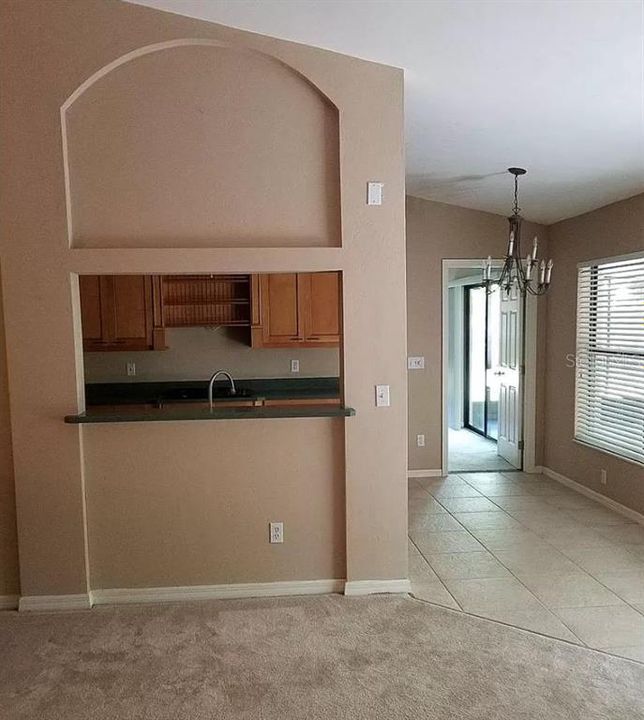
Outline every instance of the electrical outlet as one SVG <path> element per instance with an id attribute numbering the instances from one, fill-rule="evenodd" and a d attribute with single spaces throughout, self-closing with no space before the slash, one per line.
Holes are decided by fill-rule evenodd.
<path id="1" fill-rule="evenodd" d="M 607 485 L 607 472 L 605 469 L 601 469 L 600 472 L 600 483 L 603 485 Z"/>
<path id="2" fill-rule="evenodd" d="M 136 366 L 135 362 L 129 361 L 131 362 L 127 362 L 126 368 L 127 374 L 127 376 L 135 376 L 136 374 Z"/>
<path id="3" fill-rule="evenodd" d="M 408 359 L 408 370 L 425 369 L 425 356 L 409 356 Z"/>
<path id="4" fill-rule="evenodd" d="M 417 447 L 424 447 L 425 445 L 425 435 L 423 434 L 418 434 L 417 437 Z"/>
<path id="5" fill-rule="evenodd" d="M 293 373 L 299 373 L 300 369 L 300 364 L 298 359 L 293 359 L 290 361 L 291 371 Z"/>
<path id="6" fill-rule="evenodd" d="M 269 522 L 269 543 L 284 543 L 284 533 L 283 522 Z"/>

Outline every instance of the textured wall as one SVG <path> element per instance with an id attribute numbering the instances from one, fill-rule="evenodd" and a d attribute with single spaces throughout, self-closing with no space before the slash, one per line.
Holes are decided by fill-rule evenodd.
<path id="1" fill-rule="evenodd" d="M 83 448 L 80 428 L 62 423 L 63 415 L 82 409 L 83 365 L 76 273 L 134 273 L 249 272 L 338 270 L 343 272 L 344 352 L 342 362 L 346 400 L 358 413 L 344 422 L 346 523 L 343 538 L 335 538 L 335 548 L 344 539 L 349 580 L 406 578 L 406 502 L 407 428 L 403 114 L 403 76 L 401 70 L 112 0 L 62 0 L 47 3 L 31 0 L 2 3 L 2 79 L 6 112 L 2 126 L 5 168 L 0 209 L 0 249 L 3 271 L 22 594 L 29 595 L 85 593 L 89 584 L 84 483 L 93 483 L 92 459 Z M 181 247 L 171 248 L 69 249 L 60 107 L 92 75 L 124 55 L 153 44 L 188 38 L 208 39 L 269 54 L 309 80 L 339 111 L 342 247 L 245 247 L 231 239 L 230 247 Z M 291 456 L 294 475 L 306 458 L 309 427 L 294 424 L 285 451 Z M 145 454 L 167 453 L 170 443 L 179 458 L 186 454 L 181 437 L 151 431 Z M 386 184 L 386 204 L 375 208 L 365 206 L 366 180 L 377 178 Z M 392 407 L 374 407 L 374 385 L 391 384 Z M 257 484 L 276 482 L 270 466 L 257 454 Z M 121 426 L 107 430 L 127 447 L 131 429 Z M 230 430 L 243 443 L 246 423 L 232 420 Z M 334 456 L 334 447 L 320 426 L 320 442 L 326 442 L 328 458 Z M 231 536 L 222 552 L 232 552 L 240 539 Z M 265 201 L 262 197 L 246 196 L 249 207 Z M 148 477 L 138 479 L 154 487 L 153 462 Z M 276 480 L 297 488 L 291 476 Z M 132 236 L 137 235 L 136 218 L 130 216 Z M 270 437 L 275 426 L 268 422 L 262 429 Z M 148 467 L 143 456 L 138 467 Z"/>
<path id="2" fill-rule="evenodd" d="M 556 224 L 550 227 L 550 248 L 555 262 L 556 278 L 549 296 L 550 309 L 547 330 L 547 385 L 544 465 L 639 512 L 644 513 L 644 468 L 640 465 L 617 458 L 574 442 L 574 397 L 575 371 L 566 360 L 566 356 L 575 352 L 576 312 L 576 275 L 578 262 L 630 253 L 644 250 L 644 194 Z M 605 487 L 600 484 L 600 469 L 606 469 L 608 482 Z"/>

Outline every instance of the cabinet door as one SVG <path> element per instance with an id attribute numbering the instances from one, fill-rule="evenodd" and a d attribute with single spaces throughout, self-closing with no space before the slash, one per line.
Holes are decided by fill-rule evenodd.
<path id="1" fill-rule="evenodd" d="M 155 345 L 153 337 L 153 290 L 151 277 L 138 275 L 90 276 L 79 276 L 82 327 L 84 350 L 89 351 L 140 350 L 152 350 Z"/>
<path id="2" fill-rule="evenodd" d="M 83 330 L 83 343 L 85 351 L 100 350 L 103 343 L 101 289 L 100 276 L 94 275 L 80 275 L 79 280 L 82 332 Z"/>
<path id="3" fill-rule="evenodd" d="M 263 274 L 260 279 L 261 287 L 262 335 L 262 345 L 266 347 L 287 347 L 292 344 L 303 342 L 303 320 L 301 316 L 300 285 L 298 273 Z"/>
<path id="4" fill-rule="evenodd" d="M 130 350 L 145 350 L 152 347 L 152 291 L 151 278 L 147 276 L 133 275 L 115 275 L 103 277 L 111 296 L 109 306 L 112 311 L 107 319 L 106 324 L 109 335 L 108 341 L 116 345 L 124 345 Z"/>
<path id="5" fill-rule="evenodd" d="M 340 298 L 340 280 L 338 272 L 318 272 L 301 275 L 303 310 L 305 321 L 305 342 L 315 344 L 326 344 L 337 345 L 340 339 L 341 329 Z"/>

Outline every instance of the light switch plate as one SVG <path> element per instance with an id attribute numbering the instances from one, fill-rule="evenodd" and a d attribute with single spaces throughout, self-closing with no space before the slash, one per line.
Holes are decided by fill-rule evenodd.
<path id="1" fill-rule="evenodd" d="M 376 407 L 390 407 L 390 385 L 376 385 Z"/>
<path id="2" fill-rule="evenodd" d="M 410 370 L 421 369 L 425 369 L 425 360 L 424 356 L 409 356 L 408 359 L 408 369 Z"/>
<path id="3" fill-rule="evenodd" d="M 374 182 L 372 181 L 367 183 L 367 205 L 374 206 L 378 206 L 382 205 L 383 199 L 383 193 L 384 183 L 380 182 Z"/>

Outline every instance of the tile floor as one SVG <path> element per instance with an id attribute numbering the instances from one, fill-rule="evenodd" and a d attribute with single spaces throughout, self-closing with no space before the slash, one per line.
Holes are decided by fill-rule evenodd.
<path id="1" fill-rule="evenodd" d="M 416 597 L 462 611 L 479 615 L 607 652 L 644 662 L 644 527 L 546 477 L 518 472 L 455 473 L 446 477 L 409 480 L 409 551 L 412 592 Z"/>

